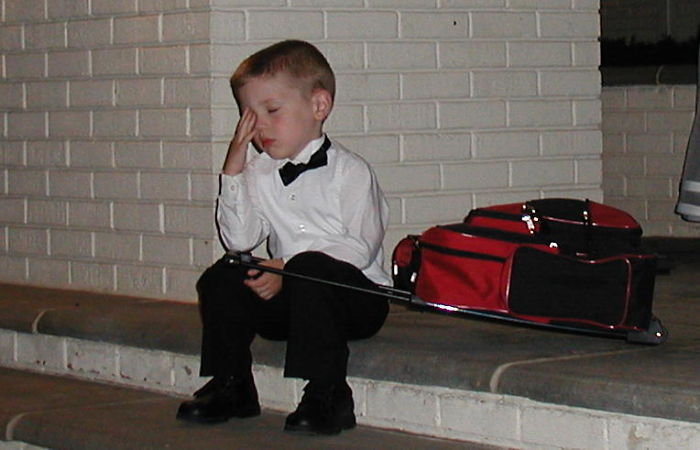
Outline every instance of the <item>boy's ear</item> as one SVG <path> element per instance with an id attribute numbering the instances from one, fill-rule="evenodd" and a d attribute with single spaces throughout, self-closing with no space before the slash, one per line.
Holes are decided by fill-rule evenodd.
<path id="1" fill-rule="evenodd" d="M 333 101 L 331 95 L 327 90 L 323 89 L 315 89 L 312 93 L 312 103 L 314 110 L 314 116 L 317 120 L 324 121 L 329 115 L 333 105 Z"/>

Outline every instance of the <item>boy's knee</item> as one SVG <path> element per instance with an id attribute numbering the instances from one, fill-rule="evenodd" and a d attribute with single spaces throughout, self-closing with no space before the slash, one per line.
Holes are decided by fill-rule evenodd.
<path id="1" fill-rule="evenodd" d="M 292 273 L 311 274 L 317 274 L 321 273 L 331 265 L 334 259 L 324 253 L 312 251 L 308 251 L 306 252 L 302 252 L 292 257 L 285 265 L 285 269 Z"/>
<path id="2" fill-rule="evenodd" d="M 201 298 L 203 293 L 211 292 L 213 290 L 217 290 L 222 286 L 231 285 L 232 280 L 235 276 L 236 267 L 233 267 L 222 259 L 218 261 L 203 272 L 196 284 L 196 289 Z"/>

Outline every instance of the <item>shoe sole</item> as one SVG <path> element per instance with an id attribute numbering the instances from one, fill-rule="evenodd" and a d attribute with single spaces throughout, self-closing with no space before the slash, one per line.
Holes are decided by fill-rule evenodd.
<path id="1" fill-rule="evenodd" d="M 291 425 L 285 424 L 284 430 L 292 433 L 304 435 L 336 435 L 340 433 L 344 430 L 352 429 L 356 427 L 356 420 L 354 416 L 346 419 L 338 428 L 334 428 L 330 430 L 315 429 L 309 426 L 305 426 Z"/>

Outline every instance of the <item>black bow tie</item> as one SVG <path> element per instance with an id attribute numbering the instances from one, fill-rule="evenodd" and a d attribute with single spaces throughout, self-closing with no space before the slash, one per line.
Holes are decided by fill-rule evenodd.
<path id="1" fill-rule="evenodd" d="M 331 143 L 327 136 L 322 145 L 311 157 L 307 163 L 302 163 L 296 164 L 288 162 L 281 168 L 278 170 L 282 181 L 285 186 L 289 185 L 292 182 L 304 171 L 324 166 L 327 164 L 327 155 L 326 153 Z"/>

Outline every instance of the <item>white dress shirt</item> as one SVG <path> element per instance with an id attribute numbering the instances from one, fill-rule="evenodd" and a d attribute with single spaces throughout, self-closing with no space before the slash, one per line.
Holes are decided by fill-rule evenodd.
<path id="1" fill-rule="evenodd" d="M 249 150 L 247 161 L 243 171 L 235 176 L 221 174 L 221 191 L 218 198 L 217 219 L 222 239 L 227 249 L 235 251 L 250 251 L 267 239 L 271 256 L 286 261 L 296 254 L 306 251 L 318 251 L 356 266 L 371 280 L 379 284 L 390 284 L 390 278 L 383 268 L 384 255 L 382 245 L 388 218 L 388 205 L 369 163 L 332 140 L 327 153 L 327 165 L 306 171 L 285 187 L 277 171 L 290 159 L 274 160 L 266 154 Z M 324 142 L 325 136 L 310 142 L 291 162 L 296 163 L 307 163 L 311 156 Z"/>

